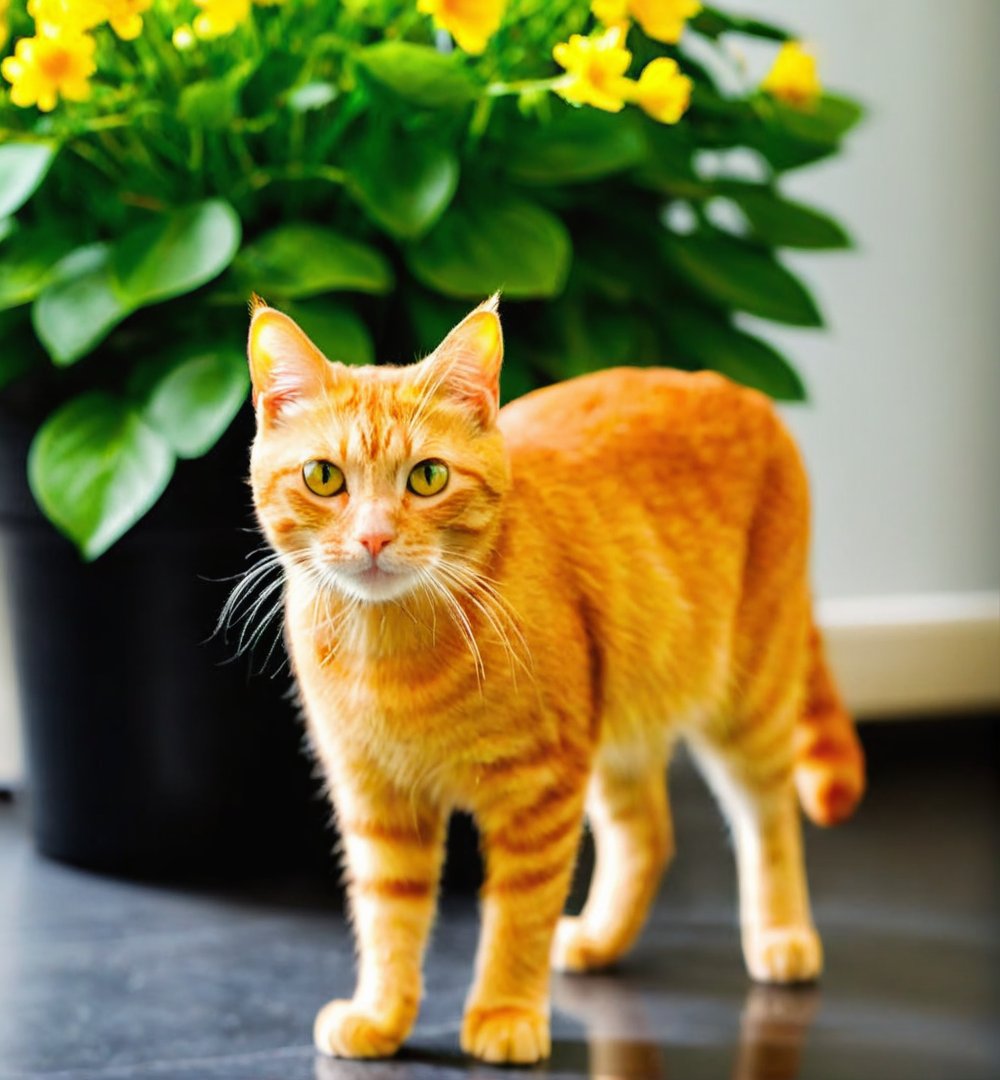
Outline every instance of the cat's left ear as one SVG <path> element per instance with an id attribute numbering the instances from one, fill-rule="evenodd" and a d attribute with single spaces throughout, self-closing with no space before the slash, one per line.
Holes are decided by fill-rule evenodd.
<path id="1" fill-rule="evenodd" d="M 498 292 L 485 301 L 450 331 L 442 343 L 423 362 L 430 380 L 439 387 L 439 392 L 471 409 L 484 426 L 489 426 L 495 421 L 499 406 L 499 380 L 503 357 L 503 339 L 498 310 L 499 296 Z"/>

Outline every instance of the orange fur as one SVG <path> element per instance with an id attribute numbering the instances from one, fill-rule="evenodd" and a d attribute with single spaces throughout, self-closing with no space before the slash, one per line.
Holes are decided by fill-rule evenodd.
<path id="1" fill-rule="evenodd" d="M 284 565 L 287 640 L 315 748 L 323 764 L 342 832 L 359 956 L 359 987 L 351 1002 L 332 1002 L 316 1017 L 316 1041 L 321 1050 L 352 1057 L 393 1053 L 417 1017 L 422 952 L 432 922 L 445 820 L 454 807 L 476 815 L 487 865 L 481 944 L 461 1037 L 466 1050 L 489 1061 L 533 1061 L 547 1055 L 549 962 L 573 971 L 608 965 L 634 943 L 674 845 L 663 774 L 674 740 L 686 738 L 732 823 L 739 865 L 744 956 L 754 978 L 785 983 L 817 976 L 822 955 L 809 912 L 794 782 L 811 817 L 826 823 L 847 815 L 863 785 L 861 750 L 825 667 L 811 620 L 807 579 L 808 495 L 799 455 L 767 398 L 715 375 L 621 368 L 575 379 L 495 410 L 502 343 L 494 298 L 468 317 L 428 359 L 410 367 L 349 369 L 326 361 L 289 320 L 267 307 L 254 307 L 249 348 L 258 417 L 251 476 L 260 523 Z M 582 915 L 561 919 L 585 810 L 595 834 L 598 861 Z M 346 490 L 330 498 L 317 497 L 302 483 L 302 464 L 314 458 L 334 462 L 346 476 Z M 451 474 L 442 493 L 423 499 L 406 489 L 408 470 L 428 457 L 446 462 Z M 385 550 L 368 554 L 375 533 Z"/>

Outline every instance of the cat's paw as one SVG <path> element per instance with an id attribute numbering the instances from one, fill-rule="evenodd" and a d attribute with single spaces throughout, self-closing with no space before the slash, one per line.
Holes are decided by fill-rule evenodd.
<path id="1" fill-rule="evenodd" d="M 491 1008 L 469 1008 L 464 1017 L 460 1044 L 464 1051 L 486 1062 L 501 1063 L 531 1064 L 548 1057 L 551 1051 L 549 1018 L 542 1010 L 519 1006 L 500 1006 Z"/>
<path id="2" fill-rule="evenodd" d="M 608 966 L 618 958 L 618 953 L 589 932 L 582 919 L 576 916 L 563 916 L 558 922 L 551 952 L 551 965 L 556 972 L 577 973 L 600 969 Z"/>
<path id="3" fill-rule="evenodd" d="M 815 929 L 809 926 L 792 926 L 752 929 L 745 931 L 743 945 L 747 968 L 752 978 L 758 982 L 786 984 L 815 981 L 821 973 L 823 961 L 822 946 Z"/>
<path id="4" fill-rule="evenodd" d="M 325 1054 L 346 1058 L 374 1058 L 389 1057 L 397 1051 L 407 1033 L 381 1020 L 369 1010 L 347 1000 L 333 1000 L 323 1007 L 316 1016 L 313 1032 L 315 1048 Z"/>

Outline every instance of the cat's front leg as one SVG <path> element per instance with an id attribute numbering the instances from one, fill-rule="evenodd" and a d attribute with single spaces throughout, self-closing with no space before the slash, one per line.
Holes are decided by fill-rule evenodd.
<path id="1" fill-rule="evenodd" d="M 314 1027 L 315 1046 L 322 1052 L 342 1057 L 385 1057 L 394 1053 L 411 1031 L 417 1016 L 422 990 L 421 968 L 424 950 L 434 915 L 443 852 L 444 810 L 407 796 L 372 771 L 370 764 L 349 769 L 340 767 L 331 782 L 348 877 L 348 891 L 358 955 L 358 981 L 353 999 L 330 1001 L 317 1015 Z"/>
<path id="2" fill-rule="evenodd" d="M 550 956 L 553 936 L 570 884 L 580 834 L 586 776 L 562 777 L 553 783 L 511 792 L 477 816 L 486 863 L 486 880 L 482 894 L 482 928 L 474 983 L 467 1002 L 462 1029 L 462 1049 L 487 1062 L 531 1063 L 550 1056 L 549 1004 Z"/>

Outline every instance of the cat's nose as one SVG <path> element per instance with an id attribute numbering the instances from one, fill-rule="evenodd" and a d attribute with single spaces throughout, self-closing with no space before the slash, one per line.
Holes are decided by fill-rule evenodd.
<path id="1" fill-rule="evenodd" d="M 387 532 L 372 532 L 358 537 L 359 542 L 365 547 L 373 559 L 394 539 L 394 534 Z"/>

